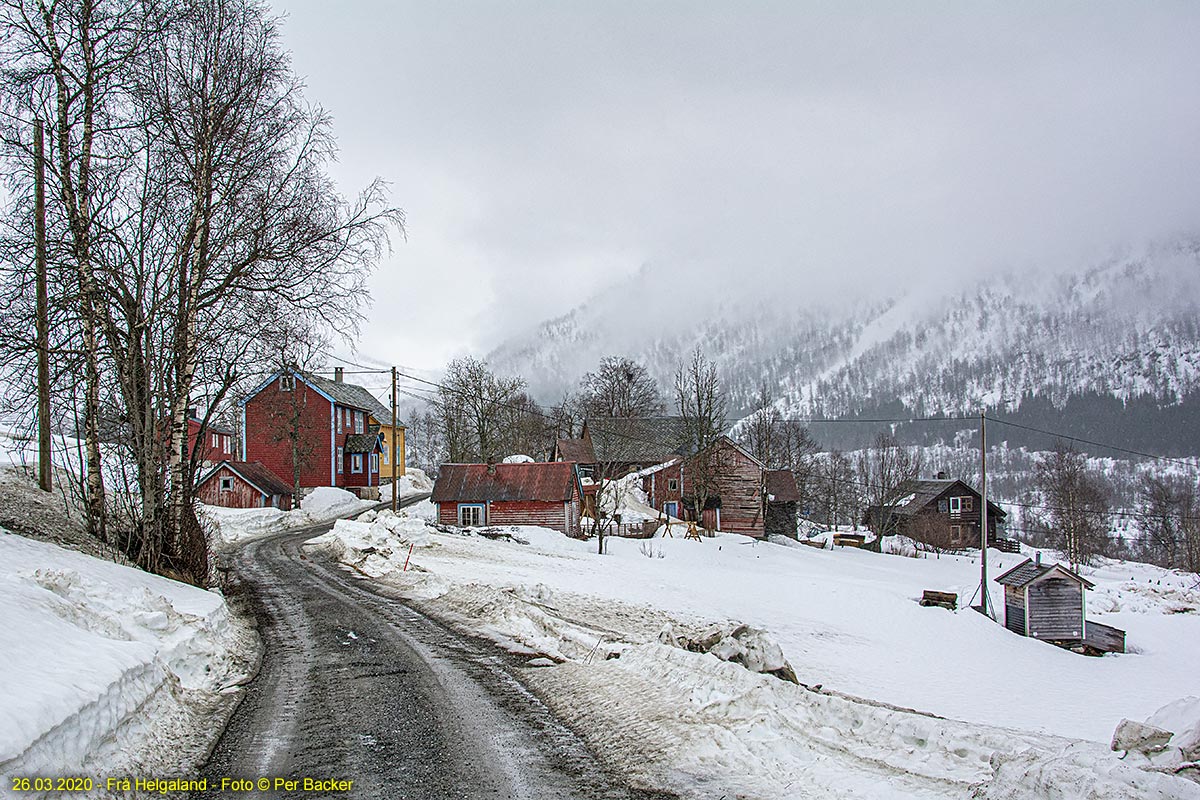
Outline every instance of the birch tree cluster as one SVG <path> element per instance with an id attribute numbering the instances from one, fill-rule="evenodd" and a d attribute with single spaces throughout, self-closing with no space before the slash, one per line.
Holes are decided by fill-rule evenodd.
<path id="1" fill-rule="evenodd" d="M 54 422 L 60 431 L 78 439 L 83 479 L 78 487 L 89 531 L 119 548 L 144 568 L 205 584 L 209 568 L 205 539 L 193 508 L 197 463 L 186 444 L 189 407 L 219 408 L 254 365 L 273 358 L 279 324 L 353 331 L 365 297 L 365 277 L 403 221 L 377 180 L 349 201 L 340 195 L 327 170 L 336 150 L 327 113 L 307 102 L 280 42 L 277 20 L 256 0 L 0 0 L 1 157 L 7 195 L 0 232 L 0 357 L 11 411 L 33 408 L 35 362 L 32 120 L 46 121 L 46 207 Z"/>

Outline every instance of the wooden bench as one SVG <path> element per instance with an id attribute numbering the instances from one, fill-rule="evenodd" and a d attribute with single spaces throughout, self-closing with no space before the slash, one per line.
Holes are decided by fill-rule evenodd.
<path id="1" fill-rule="evenodd" d="M 957 594 L 953 593 L 930 590 L 925 590 L 920 601 L 920 605 L 924 607 L 935 606 L 942 607 L 952 611 L 956 610 L 957 606 Z"/>
<path id="2" fill-rule="evenodd" d="M 864 535 L 856 534 L 847 534 L 835 533 L 833 539 L 834 546 L 846 546 L 860 548 L 864 545 L 866 540 Z"/>

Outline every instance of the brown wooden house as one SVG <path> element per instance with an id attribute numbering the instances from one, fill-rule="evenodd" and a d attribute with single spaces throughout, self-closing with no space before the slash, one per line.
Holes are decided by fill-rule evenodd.
<path id="1" fill-rule="evenodd" d="M 869 507 L 864 514 L 863 523 L 878 535 L 902 534 L 921 539 L 918 528 L 944 527 L 947 535 L 947 545 L 954 548 L 979 547 L 981 518 L 980 505 L 982 499 L 980 493 L 961 480 L 939 477 L 935 479 L 903 481 L 891 494 L 895 498 L 890 504 Z M 1002 539 L 1000 533 L 1007 516 L 1006 512 L 994 503 L 988 502 L 988 540 L 990 545 Z"/>
<path id="2" fill-rule="evenodd" d="M 289 511 L 292 506 L 292 488 L 259 462 L 222 461 L 202 477 L 197 485 L 196 495 L 200 502 L 210 505 L 237 508 L 254 508 L 273 507 Z"/>
<path id="3" fill-rule="evenodd" d="M 581 538 L 582 488 L 576 464 L 570 462 L 529 462 L 498 464 L 443 464 L 430 499 L 436 507 L 441 524 L 474 527 L 497 525 L 534 525 L 554 529 L 573 537 Z"/>
<path id="4" fill-rule="evenodd" d="M 700 494 L 696 483 L 703 480 L 708 483 L 708 498 L 699 516 L 705 529 L 747 535 L 762 538 L 766 532 L 766 510 L 765 506 L 766 470 L 764 465 L 747 450 L 727 436 L 722 436 L 708 448 L 683 460 L 682 471 L 683 506 L 694 517 L 698 513 L 694 506 Z"/>

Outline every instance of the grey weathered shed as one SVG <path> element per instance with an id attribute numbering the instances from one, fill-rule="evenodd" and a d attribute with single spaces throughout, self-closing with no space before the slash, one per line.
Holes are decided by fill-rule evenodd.
<path id="1" fill-rule="evenodd" d="M 1063 643 L 1082 642 L 1087 636 L 1085 591 L 1094 587 L 1092 583 L 1059 564 L 1041 564 L 1040 559 L 1036 561 L 1028 559 L 997 578 L 997 582 L 1005 587 L 1005 626 L 1016 633 L 1047 641 Z"/>

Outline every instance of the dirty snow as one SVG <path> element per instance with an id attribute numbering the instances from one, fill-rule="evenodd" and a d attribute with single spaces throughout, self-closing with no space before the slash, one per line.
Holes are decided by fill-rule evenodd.
<path id="1" fill-rule="evenodd" d="M 0 774 L 6 776 L 125 774 L 141 770 L 187 772 L 202 758 L 236 683 L 244 679 L 255 654 L 256 639 L 232 618 L 221 596 L 141 571 L 0 531 L 0 653 Z"/>
<path id="2" fill-rule="evenodd" d="M 614 764 L 646 788 L 686 788 L 692 796 L 812 797 L 1025 797 L 1057 792 L 1063 797 L 1200 797 L 1200 785 L 1110 752 L 1109 741 L 1122 718 L 1143 720 L 1195 689 L 1195 664 L 1200 654 L 1200 614 L 1180 610 L 1198 599 L 1194 578 L 1140 564 L 1106 563 L 1084 573 L 1099 586 L 1089 616 L 1127 630 L 1131 653 L 1091 659 L 1013 634 L 973 611 L 919 607 L 922 589 L 955 591 L 966 606 L 978 582 L 978 555 L 912 558 L 841 548 L 785 547 L 724 534 L 698 542 L 674 537 L 640 541 L 611 539 L 608 556 L 595 555 L 595 545 L 540 528 L 513 527 L 510 542 L 428 529 L 401 573 L 402 540 L 363 539 L 341 556 L 442 615 L 531 657 L 530 682 Z M 807 689 L 715 658 L 658 643 L 666 625 L 695 630 L 726 620 L 755 625 L 772 638 Z M 992 577 L 1024 557 L 991 552 Z M 349 537 L 333 532 L 322 546 Z M 993 603 L 1003 597 L 993 582 Z"/>

